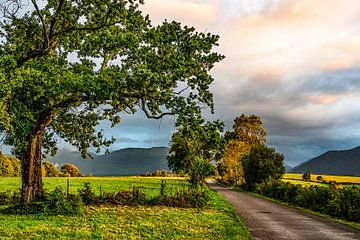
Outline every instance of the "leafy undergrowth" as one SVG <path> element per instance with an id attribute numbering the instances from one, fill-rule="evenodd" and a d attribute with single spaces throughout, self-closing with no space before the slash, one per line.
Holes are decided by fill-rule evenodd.
<path id="1" fill-rule="evenodd" d="M 0 214 L 0 239 L 252 239 L 247 229 L 235 214 L 235 210 L 224 200 L 213 191 L 209 191 L 210 203 L 207 207 L 201 209 L 195 208 L 178 208 L 162 206 L 110 206 L 106 205 L 98 206 L 85 206 L 81 215 L 71 216 L 27 215 L 10 215 Z M 155 195 L 159 194 L 160 184 L 155 184 L 151 178 L 148 185 L 147 180 L 141 179 L 122 178 L 128 188 L 131 182 L 138 181 L 137 184 L 143 188 L 145 192 L 152 193 Z M 182 183 L 171 181 L 181 181 L 167 179 L 168 186 L 186 186 L 186 182 L 182 180 Z M 95 184 L 93 179 L 90 184 Z M 103 178 L 97 180 L 106 181 Z M 120 177 L 116 179 L 120 182 Z"/>

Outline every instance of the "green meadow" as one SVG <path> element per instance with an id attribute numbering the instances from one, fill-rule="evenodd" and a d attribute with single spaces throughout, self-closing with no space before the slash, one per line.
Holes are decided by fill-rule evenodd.
<path id="1" fill-rule="evenodd" d="M 237 216 L 233 208 L 215 192 L 209 190 L 210 202 L 208 206 L 202 209 L 180 208 L 156 206 L 93 206 L 85 207 L 81 216 L 56 216 L 34 215 L 10 215 L 0 214 L 0 239 L 129 239 L 252 239 L 249 232 Z M 185 188 L 189 185 L 185 179 L 179 178 L 120 177 L 92 177 L 90 178 L 70 178 L 70 191 L 74 193 L 83 186 L 85 182 L 90 182 L 95 192 L 100 194 L 100 186 L 103 191 L 112 191 L 125 190 L 134 187 L 140 187 L 148 197 L 159 195 L 161 181 L 166 180 L 166 190 L 168 194 Z M 20 188 L 20 178 L 0 178 L 1 191 L 14 191 Z M 44 188 L 51 190 L 60 185 L 65 191 L 67 183 L 66 178 L 44 178 Z"/>

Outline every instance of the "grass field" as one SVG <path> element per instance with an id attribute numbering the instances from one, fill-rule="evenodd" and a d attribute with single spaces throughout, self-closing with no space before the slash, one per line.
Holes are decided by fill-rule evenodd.
<path id="1" fill-rule="evenodd" d="M 182 189 L 186 188 L 190 184 L 182 178 L 174 177 L 167 177 L 163 178 L 155 177 L 80 177 L 78 178 L 69 178 L 70 182 L 70 192 L 77 193 L 78 189 L 83 188 L 86 182 L 90 182 L 93 189 L 96 194 L 100 194 L 100 185 L 103 192 L 111 192 L 130 189 L 133 187 L 138 187 L 142 189 L 148 197 L 153 197 L 159 194 L 160 185 L 162 180 L 166 180 L 166 189 L 169 194 L 176 192 L 177 189 Z M 0 191 L 8 191 L 6 190 L 14 191 L 21 188 L 21 182 L 20 178 L 2 177 L 0 180 Z M 67 185 L 67 178 L 62 178 L 44 178 L 43 180 L 45 189 L 50 191 L 55 189 L 57 185 L 65 190 Z"/>
<path id="2" fill-rule="evenodd" d="M 93 207 L 85 207 L 82 216 L 76 216 L 12 215 L 6 215 L 0 214 L 0 239 L 127 239 L 252 239 L 247 229 L 236 215 L 234 209 L 216 193 L 212 191 L 210 192 L 211 200 L 209 206 L 204 209 L 186 209 L 156 206 L 157 207 L 139 206 Z M 90 182 L 96 191 L 101 186 L 104 191 L 112 191 L 128 189 L 134 186 L 141 187 L 147 195 L 154 196 L 159 194 L 161 180 L 166 179 L 168 192 L 183 188 L 189 184 L 183 179 L 177 178 L 117 177 L 115 178 L 71 178 L 70 183 L 73 192 L 82 187 L 84 182 Z M 20 178 L 0 178 L 0 191 L 7 190 L 17 190 L 20 186 Z M 57 186 L 62 186 L 65 190 L 66 178 L 46 178 L 43 185 L 48 189 L 53 189 Z"/>

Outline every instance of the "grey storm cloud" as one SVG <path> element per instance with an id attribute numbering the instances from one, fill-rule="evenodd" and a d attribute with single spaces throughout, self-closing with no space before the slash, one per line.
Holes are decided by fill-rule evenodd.
<path id="1" fill-rule="evenodd" d="M 117 137 L 115 143 L 137 143 L 140 141 L 131 138 L 125 137 Z"/>
<path id="2" fill-rule="evenodd" d="M 286 162 L 292 165 L 296 165 L 328 150 L 351 148 L 360 144 L 360 109 L 357 104 L 360 99 L 360 70 L 355 68 L 350 70 L 326 72 L 276 80 L 253 79 L 237 80 L 241 84 L 236 84 L 234 88 L 223 90 L 227 86 L 214 88 L 216 112 L 226 124 L 227 128 L 231 128 L 234 118 L 242 113 L 253 113 L 262 117 L 268 136 L 268 143 L 286 156 Z M 218 76 L 216 85 L 220 85 L 221 76 Z"/>

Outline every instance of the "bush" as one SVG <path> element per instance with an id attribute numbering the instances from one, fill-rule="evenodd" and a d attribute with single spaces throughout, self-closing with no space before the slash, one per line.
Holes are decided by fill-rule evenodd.
<path id="1" fill-rule="evenodd" d="M 311 179 L 311 174 L 309 170 L 308 170 L 302 175 L 302 179 L 305 181 L 310 181 Z"/>
<path id="2" fill-rule="evenodd" d="M 45 207 L 44 212 L 49 215 L 77 215 L 81 213 L 82 207 L 80 199 L 78 196 L 71 194 L 70 193 L 67 197 L 66 195 L 61 188 L 57 187 L 56 188 L 56 189 L 48 194 L 45 195 L 44 204 Z"/>
<path id="3" fill-rule="evenodd" d="M 97 198 L 95 194 L 93 191 L 91 186 L 89 182 L 86 182 L 84 185 L 84 189 L 80 189 L 79 191 L 79 195 L 83 203 L 87 205 L 96 204 L 99 202 L 98 196 Z"/>
<path id="4" fill-rule="evenodd" d="M 11 156 L 7 156 L 7 157 L 10 161 L 12 165 L 13 170 L 14 168 L 13 176 L 16 177 L 21 176 L 21 161 L 15 157 Z"/>
<path id="5" fill-rule="evenodd" d="M 132 187 L 134 188 L 131 190 L 126 190 L 113 193 L 104 193 L 104 195 L 102 199 L 102 203 L 108 203 L 118 205 L 142 205 L 146 203 L 146 199 L 145 195 L 143 191 L 136 187 Z"/>
<path id="6" fill-rule="evenodd" d="M 332 188 L 333 187 L 314 186 L 304 187 L 300 185 L 295 185 L 278 181 L 271 181 L 264 183 L 256 184 L 254 188 L 254 192 L 276 199 L 323 213 L 336 217 L 352 221 L 359 222 L 360 220 L 360 192 L 358 187 L 346 187 L 342 189 Z"/>
<path id="7" fill-rule="evenodd" d="M 12 203 L 14 199 L 13 200 L 13 196 L 11 192 L 9 191 L 5 191 L 7 192 L 0 192 L 0 205 L 8 205 Z"/>
<path id="8" fill-rule="evenodd" d="M 10 177 L 15 175 L 14 167 L 13 166 L 11 160 L 10 160 L 4 155 L 0 153 L 0 176 L 3 176 Z"/>
<path id="9" fill-rule="evenodd" d="M 80 199 L 75 195 L 70 195 L 66 196 L 64 192 L 58 186 L 55 190 L 45 194 L 43 200 L 37 201 L 32 202 L 27 205 L 24 205 L 19 201 L 11 206 L 3 210 L 3 213 L 12 214 L 32 214 L 55 215 L 79 215 L 82 211 L 82 205 Z"/>
<path id="10" fill-rule="evenodd" d="M 210 198 L 206 190 L 204 190 L 198 187 L 192 187 L 185 190 L 180 191 L 178 190 L 174 195 L 170 196 L 160 196 L 154 199 L 154 204 L 157 205 L 161 205 L 174 207 L 189 208 L 201 208 L 205 206 L 209 202 Z"/>
<path id="11" fill-rule="evenodd" d="M 144 173 L 146 174 L 142 174 L 139 176 L 150 177 L 164 177 L 171 176 L 175 175 L 173 174 L 172 173 L 165 170 L 157 170 L 153 172 L 148 173 L 150 172 Z"/>
<path id="12" fill-rule="evenodd" d="M 42 163 L 43 166 L 45 171 L 45 175 L 43 176 L 48 177 L 56 177 L 58 176 L 58 172 L 54 163 L 47 161 L 46 161 Z"/>
<path id="13" fill-rule="evenodd" d="M 60 170 L 62 174 L 60 175 L 63 176 L 78 177 L 82 176 L 80 172 L 79 171 L 79 170 L 75 165 L 71 164 L 65 164 L 63 165 L 62 165 Z"/>
<path id="14" fill-rule="evenodd" d="M 206 177 L 211 175 L 214 171 L 214 166 L 210 163 L 204 159 L 199 157 L 195 157 L 192 162 L 189 170 L 190 182 L 198 186 L 198 185 L 201 186 L 203 185 Z"/>

